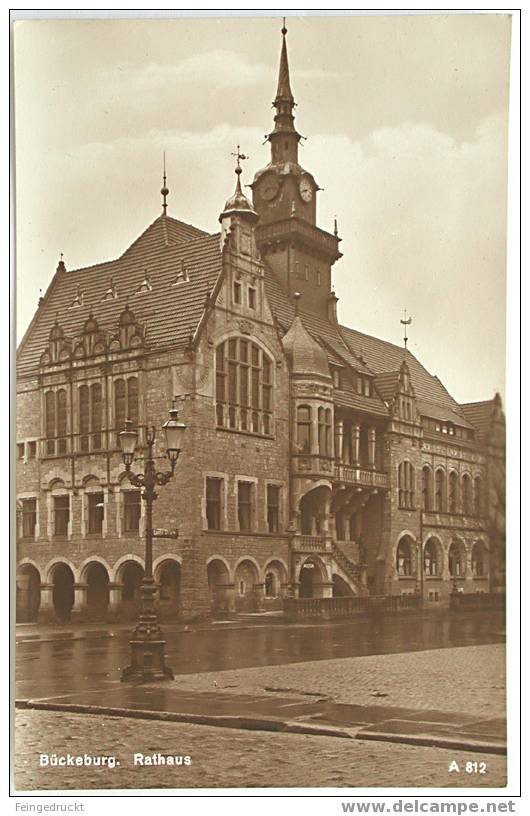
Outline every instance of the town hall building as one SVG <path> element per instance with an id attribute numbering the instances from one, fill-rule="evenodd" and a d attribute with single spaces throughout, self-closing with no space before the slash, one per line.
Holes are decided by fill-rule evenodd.
<path id="1" fill-rule="evenodd" d="M 161 617 L 170 620 L 282 609 L 286 600 L 413 595 L 431 606 L 447 604 L 451 595 L 504 592 L 504 417 L 500 398 L 460 405 L 408 350 L 339 324 L 331 268 L 341 256 L 339 235 L 316 226 L 318 187 L 312 172 L 301 167 L 284 27 L 269 162 L 252 180 L 252 202 L 242 192 L 238 154 L 235 191 L 219 215 L 220 231 L 212 235 L 167 214 L 167 189 L 164 179 L 162 212 L 116 260 L 70 271 L 62 258 L 17 353 L 17 611 L 19 620 L 117 620 L 135 617 L 144 563 L 145 503 L 127 476 L 117 436 L 129 419 L 138 430 L 137 466 L 141 467 L 147 427 L 160 428 L 174 402 L 187 428 L 175 476 L 160 492 L 154 508 L 154 525 L 163 532 L 154 541 L 153 565 Z M 155 449 L 161 469 L 165 453 L 159 432 Z"/>

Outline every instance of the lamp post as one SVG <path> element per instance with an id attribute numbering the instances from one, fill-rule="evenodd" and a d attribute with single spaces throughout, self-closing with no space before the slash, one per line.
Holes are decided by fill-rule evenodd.
<path id="1" fill-rule="evenodd" d="M 138 437 L 138 431 L 132 428 L 132 422 L 127 419 L 125 429 L 119 433 L 119 440 L 126 471 L 132 484 L 142 488 L 142 497 L 146 504 L 145 533 L 145 566 L 144 575 L 140 585 L 140 611 L 139 620 L 131 639 L 131 664 L 123 669 L 121 681 L 134 680 L 142 682 L 167 679 L 172 679 L 174 675 L 171 669 L 165 662 L 165 642 L 158 622 L 154 598 L 156 590 L 152 567 L 153 559 L 153 503 L 157 497 L 156 486 L 162 486 L 168 483 L 174 474 L 175 468 L 180 453 L 182 439 L 186 426 L 178 420 L 178 411 L 174 406 L 169 412 L 170 418 L 162 427 L 166 436 L 166 449 L 171 468 L 169 472 L 158 472 L 155 467 L 153 452 L 156 435 L 154 426 L 146 430 L 147 455 L 144 460 L 144 472 L 138 474 L 130 472 Z"/>

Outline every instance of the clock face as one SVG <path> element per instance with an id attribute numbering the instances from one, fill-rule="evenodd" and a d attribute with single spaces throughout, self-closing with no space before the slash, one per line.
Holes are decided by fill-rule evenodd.
<path id="1" fill-rule="evenodd" d="M 313 190 L 311 182 L 308 178 L 302 178 L 299 185 L 299 189 L 300 195 L 303 201 L 308 202 L 312 201 L 313 194 Z"/>
<path id="2" fill-rule="evenodd" d="M 264 200 L 268 201 L 273 199 L 277 194 L 279 190 L 279 181 L 275 175 L 268 175 L 262 184 L 261 191 L 261 195 Z"/>

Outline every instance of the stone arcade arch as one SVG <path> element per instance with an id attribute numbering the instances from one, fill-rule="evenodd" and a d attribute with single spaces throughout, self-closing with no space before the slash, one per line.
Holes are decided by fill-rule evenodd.
<path id="1" fill-rule="evenodd" d="M 135 620 L 138 614 L 140 605 L 140 586 L 144 573 L 144 568 L 138 561 L 130 559 L 123 562 L 116 571 L 117 579 L 122 586 L 121 595 L 121 616 L 127 620 Z"/>
<path id="2" fill-rule="evenodd" d="M 26 563 L 19 566 L 16 579 L 16 623 L 33 622 L 37 621 L 40 604 L 41 590 L 41 579 L 39 571 L 36 566 L 30 563 Z"/>
<path id="3" fill-rule="evenodd" d="M 109 602 L 109 575 L 108 571 L 104 565 L 98 561 L 94 560 L 89 562 L 86 566 L 83 572 L 83 579 L 86 584 L 86 619 L 91 620 L 98 621 L 106 619 Z"/>
<path id="4" fill-rule="evenodd" d="M 181 579 L 181 565 L 176 559 L 168 557 L 160 561 L 155 569 L 155 579 L 159 586 L 159 605 L 160 618 L 165 621 L 173 620 L 178 617 L 180 609 Z"/>
<path id="5" fill-rule="evenodd" d="M 56 619 L 62 622 L 66 622 L 70 620 L 74 601 L 74 575 L 71 568 L 64 562 L 59 561 L 52 567 L 51 574 L 51 581 L 53 585 L 53 605 Z"/>
<path id="6" fill-rule="evenodd" d="M 207 573 L 210 601 L 210 608 L 213 616 L 217 616 L 235 611 L 233 584 L 230 579 L 230 572 L 227 563 L 219 556 L 214 556 L 207 561 Z"/>
<path id="7" fill-rule="evenodd" d="M 266 609 L 281 609 L 283 604 L 282 599 L 285 593 L 288 579 L 288 573 L 286 565 L 277 559 L 272 559 L 266 565 L 263 572 L 264 578 L 264 600 Z"/>
<path id="8" fill-rule="evenodd" d="M 324 535 L 327 531 L 327 520 L 329 512 L 329 505 L 331 492 L 329 486 L 325 485 L 320 485 L 305 493 L 301 498 L 299 503 L 301 531 L 302 535 L 319 536 Z"/>
<path id="9" fill-rule="evenodd" d="M 326 568 L 320 559 L 315 556 L 311 556 L 305 560 L 301 566 L 299 574 L 299 598 L 311 598 L 326 597 L 326 589 L 328 582 L 328 578 Z"/>
<path id="10" fill-rule="evenodd" d="M 255 563 L 249 558 L 245 558 L 238 563 L 234 572 L 235 595 L 236 611 L 254 612 L 259 609 L 261 599 L 259 590 L 263 587 L 259 582 L 259 570 Z"/>

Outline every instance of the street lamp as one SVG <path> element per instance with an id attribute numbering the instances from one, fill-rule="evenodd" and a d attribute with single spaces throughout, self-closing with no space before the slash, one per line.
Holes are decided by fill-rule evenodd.
<path id="1" fill-rule="evenodd" d="M 140 585 L 140 611 L 139 620 L 131 639 L 131 664 L 123 669 L 121 680 L 136 680 L 142 682 L 167 679 L 172 679 L 174 675 L 171 669 L 165 662 L 165 642 L 157 618 L 154 598 L 156 590 L 152 567 L 153 557 L 153 502 L 158 497 L 155 487 L 167 484 L 173 476 L 181 448 L 182 440 L 186 425 L 178 420 L 178 410 L 174 407 L 169 411 L 170 419 L 162 426 L 166 437 L 166 452 L 171 466 L 169 472 L 158 472 L 155 467 L 153 453 L 156 431 L 153 426 L 146 431 L 147 454 L 144 459 L 144 472 L 137 474 L 130 472 L 138 437 L 138 431 L 132 428 L 132 422 L 127 419 L 125 429 L 119 433 L 119 440 L 126 471 L 132 484 L 142 488 L 142 497 L 146 504 L 145 529 L 145 566 L 144 575 Z"/>

